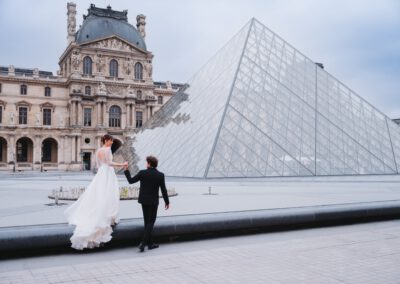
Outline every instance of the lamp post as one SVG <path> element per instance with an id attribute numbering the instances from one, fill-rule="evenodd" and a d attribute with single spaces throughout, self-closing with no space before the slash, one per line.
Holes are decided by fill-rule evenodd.
<path id="1" fill-rule="evenodd" d="M 40 171 L 43 172 L 43 142 L 41 145 L 41 160 L 40 165 L 41 163 L 41 167 Z"/>
<path id="2" fill-rule="evenodd" d="M 13 172 L 17 171 L 16 170 L 16 166 L 15 153 L 12 153 L 13 157 Z"/>

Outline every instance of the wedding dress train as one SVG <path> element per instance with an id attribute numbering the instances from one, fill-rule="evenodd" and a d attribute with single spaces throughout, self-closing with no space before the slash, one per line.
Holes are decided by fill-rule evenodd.
<path id="1" fill-rule="evenodd" d="M 112 229 L 111 226 L 119 222 L 119 187 L 117 177 L 113 167 L 112 156 L 110 147 L 102 147 L 96 153 L 96 165 L 98 169 L 97 173 L 80 198 L 75 202 L 64 212 L 69 224 L 76 226 L 73 234 L 71 238 L 72 248 L 79 250 L 86 248 L 92 248 L 100 246 L 101 243 L 105 243 L 111 240 Z"/>

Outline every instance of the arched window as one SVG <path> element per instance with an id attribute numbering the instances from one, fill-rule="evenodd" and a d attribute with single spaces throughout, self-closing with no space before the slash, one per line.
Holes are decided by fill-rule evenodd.
<path id="1" fill-rule="evenodd" d="M 137 98 L 138 100 L 142 100 L 142 91 L 138 90 L 137 93 Z"/>
<path id="2" fill-rule="evenodd" d="M 109 112 L 109 127 L 121 127 L 121 109 L 119 106 L 113 105 L 115 106 L 111 106 Z"/>
<path id="3" fill-rule="evenodd" d="M 143 78 L 143 68 L 142 64 L 138 62 L 138 63 L 135 64 L 135 79 L 140 80 L 144 79 Z"/>
<path id="4" fill-rule="evenodd" d="M 158 104 L 163 104 L 163 97 L 162 96 L 158 96 Z"/>
<path id="5" fill-rule="evenodd" d="M 87 57 L 84 57 L 83 62 L 83 74 L 86 75 L 92 75 L 92 60 L 89 56 L 85 56 Z"/>
<path id="6" fill-rule="evenodd" d="M 27 86 L 25 85 L 21 85 L 20 88 L 20 94 L 22 95 L 26 95 L 27 93 Z"/>
<path id="7" fill-rule="evenodd" d="M 118 64 L 117 60 L 113 59 L 110 61 L 109 68 L 109 72 L 111 77 L 118 77 Z"/>
<path id="8" fill-rule="evenodd" d="M 49 87 L 45 87 L 45 94 L 43 94 L 47 97 L 50 97 L 51 95 L 51 88 Z"/>
<path id="9" fill-rule="evenodd" d="M 91 94 L 91 87 L 89 86 L 85 86 L 85 95 L 90 96 Z"/>

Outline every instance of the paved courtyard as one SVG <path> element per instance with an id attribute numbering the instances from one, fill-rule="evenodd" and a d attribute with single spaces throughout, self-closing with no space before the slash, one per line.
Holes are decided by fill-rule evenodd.
<path id="1" fill-rule="evenodd" d="M 139 253 L 135 247 L 108 250 L 104 248 L 84 253 L 73 252 L 62 255 L 37 257 L 0 261 L 0 283 L 175 283 L 353 283 L 400 283 L 400 220 L 391 221 L 345 226 L 262 234 L 186 242 L 161 244 L 159 249 Z"/>
<path id="2" fill-rule="evenodd" d="M 231 211 L 296 207 L 335 204 L 395 200 L 400 200 L 400 176 L 366 176 L 362 177 L 291 178 L 253 179 L 227 179 L 205 180 L 167 178 L 167 187 L 173 187 L 179 195 L 171 198 L 171 208 L 167 212 L 160 207 L 159 216 L 164 216 Z M 93 177 L 92 172 L 74 173 L 32 173 L 27 172 L 14 174 L 0 173 L 0 227 L 40 224 L 65 223 L 63 212 L 71 202 L 66 202 L 61 206 L 47 206 L 54 201 L 47 198 L 52 189 L 56 189 L 60 187 L 87 186 Z M 130 200 L 120 202 L 120 218 L 142 218 L 141 209 L 136 200 Z M 120 185 L 128 185 L 124 176 L 119 176 Z M 210 187 L 213 195 L 207 195 Z"/>

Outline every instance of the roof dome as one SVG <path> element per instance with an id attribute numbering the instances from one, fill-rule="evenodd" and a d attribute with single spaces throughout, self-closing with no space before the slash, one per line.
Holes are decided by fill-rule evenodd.
<path id="1" fill-rule="evenodd" d="M 137 30 L 127 21 L 127 11 L 120 12 L 112 10 L 110 6 L 105 9 L 97 8 L 92 4 L 88 11 L 88 15 L 84 16 L 84 20 L 80 29 L 76 34 L 75 41 L 79 44 L 116 35 L 117 36 L 125 40 L 135 46 L 146 51 L 146 45 L 144 40 Z"/>

